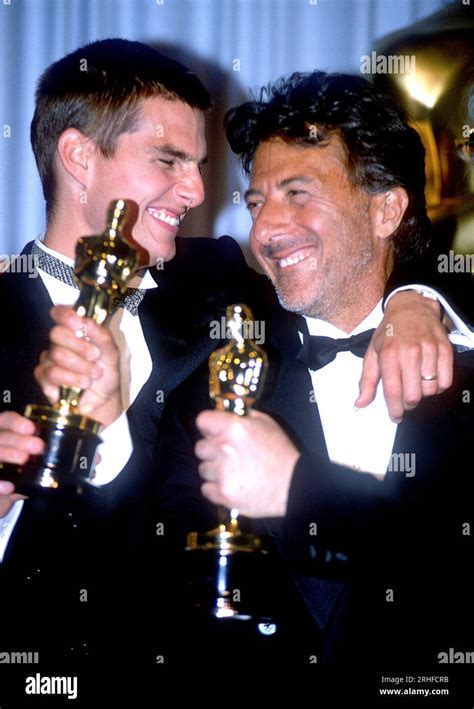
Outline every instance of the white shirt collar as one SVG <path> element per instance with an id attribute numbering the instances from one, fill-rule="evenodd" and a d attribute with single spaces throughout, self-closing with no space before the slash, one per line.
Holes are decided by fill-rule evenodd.
<path id="1" fill-rule="evenodd" d="M 35 245 L 48 254 L 56 258 L 71 267 L 74 267 L 74 260 L 71 258 L 66 256 L 59 252 L 48 247 L 43 243 L 42 238 L 44 237 L 38 237 L 35 241 Z"/>
<path id="2" fill-rule="evenodd" d="M 127 285 L 131 288 L 150 289 L 158 287 L 158 285 L 151 274 L 149 268 L 143 269 L 132 277 Z M 61 253 L 48 247 L 41 241 L 41 238 L 36 238 L 35 243 L 37 246 L 48 254 L 56 258 L 71 267 L 74 267 L 74 261 L 72 258 L 68 257 Z"/>

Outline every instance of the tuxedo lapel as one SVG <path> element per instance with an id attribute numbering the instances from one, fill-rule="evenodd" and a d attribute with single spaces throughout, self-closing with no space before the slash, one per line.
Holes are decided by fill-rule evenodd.
<path id="1" fill-rule="evenodd" d="M 270 332 L 268 352 L 270 367 L 269 375 L 261 408 L 278 420 L 293 439 L 298 448 L 318 452 L 318 454 L 327 456 L 327 450 L 321 421 L 312 386 L 311 378 L 307 366 L 296 360 L 301 346 L 297 318 L 283 310 L 279 313 L 275 314 L 270 321 Z"/>
<path id="2" fill-rule="evenodd" d="M 25 323 L 25 329 L 34 323 L 34 329 L 29 331 L 30 337 L 26 339 L 29 345 L 35 338 L 35 333 L 39 332 L 46 328 L 49 336 L 49 330 L 54 324 L 49 314 L 52 304 L 49 294 L 36 268 L 33 273 L 7 273 L 2 276 L 2 280 L 10 293 L 9 303 L 12 307 L 13 319 L 18 323 Z M 29 256 L 34 242 L 29 242 L 22 251 L 21 255 Z"/>
<path id="3" fill-rule="evenodd" d="M 278 421 L 290 436 L 298 449 L 317 452 L 319 456 L 328 457 L 322 425 L 312 386 L 311 378 L 307 366 L 296 359 L 301 346 L 298 330 L 301 326 L 298 318 L 275 305 L 276 310 L 269 321 L 270 334 L 266 348 L 270 363 L 268 380 L 265 387 L 265 394 L 259 407 Z M 343 588 L 341 584 L 311 576 L 299 574 L 291 577 L 309 612 L 320 628 L 325 628 Z M 281 519 L 266 519 L 264 523 L 265 531 L 277 537 L 281 526 Z"/>
<path id="4" fill-rule="evenodd" d="M 11 400 L 8 407 L 22 413 L 25 405 L 34 401 L 40 403 L 46 400 L 35 380 L 33 372 L 39 360 L 40 353 L 49 347 L 49 332 L 54 323 L 49 313 L 52 305 L 47 289 L 37 271 L 30 273 L 5 272 L 0 278 L 0 300 L 5 304 L 2 325 L 9 338 L 0 338 L 0 356 L 3 364 L 2 379 L 11 391 Z M 29 242 L 21 254 L 29 256 L 33 242 Z"/>

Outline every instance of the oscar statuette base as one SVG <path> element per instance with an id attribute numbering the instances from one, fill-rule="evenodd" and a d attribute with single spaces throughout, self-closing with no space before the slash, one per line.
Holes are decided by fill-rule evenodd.
<path id="1" fill-rule="evenodd" d="M 218 619 L 251 620 L 258 615 L 256 602 L 245 590 L 249 580 L 255 577 L 253 571 L 261 562 L 262 556 L 266 554 L 260 538 L 252 534 L 242 532 L 236 520 L 232 520 L 206 532 L 192 532 L 188 534 L 186 551 L 195 563 L 194 570 L 194 589 L 200 585 L 201 589 L 197 596 L 197 605 L 203 610 Z M 201 579 L 202 584 L 196 583 L 197 578 Z"/>
<path id="2" fill-rule="evenodd" d="M 45 443 L 44 452 L 38 455 L 31 455 L 25 465 L 3 464 L 0 468 L 0 478 L 14 482 L 17 493 L 31 495 L 42 489 L 55 489 L 63 485 L 79 487 L 91 480 L 97 446 L 102 442 L 98 432 L 101 424 L 83 415 L 71 413 L 66 414 L 50 406 L 33 404 L 26 407 L 25 416 L 36 424 L 36 433 Z"/>

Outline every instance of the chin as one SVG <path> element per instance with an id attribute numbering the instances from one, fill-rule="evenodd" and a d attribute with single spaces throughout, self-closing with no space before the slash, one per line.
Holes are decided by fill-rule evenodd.
<path id="1" fill-rule="evenodd" d="M 285 289 L 280 289 L 276 287 L 277 296 L 281 306 L 286 310 L 290 312 L 301 313 L 306 313 L 310 305 L 307 300 L 303 295 L 291 294 Z"/>
<path id="2" fill-rule="evenodd" d="M 150 262 L 153 267 L 155 264 L 164 262 L 165 263 L 171 261 L 175 257 L 176 253 L 176 248 L 174 244 L 171 246 L 168 245 L 162 249 L 161 249 L 159 253 L 154 253 L 150 255 Z"/>

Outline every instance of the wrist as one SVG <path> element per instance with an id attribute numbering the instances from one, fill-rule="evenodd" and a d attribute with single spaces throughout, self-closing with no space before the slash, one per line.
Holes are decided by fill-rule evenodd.
<path id="1" fill-rule="evenodd" d="M 106 428 L 111 425 L 114 421 L 120 417 L 123 412 L 123 408 L 120 395 L 118 394 L 110 399 L 103 405 L 95 409 L 90 415 L 93 418 L 101 423 L 103 428 Z"/>
<path id="2" fill-rule="evenodd" d="M 415 305 L 423 306 L 436 315 L 441 321 L 444 315 L 444 310 L 436 297 L 426 292 L 413 289 L 401 291 L 394 294 L 387 303 L 385 307 L 385 315 L 398 309 L 402 310 L 413 307 Z"/>

